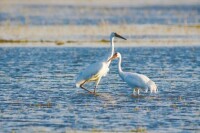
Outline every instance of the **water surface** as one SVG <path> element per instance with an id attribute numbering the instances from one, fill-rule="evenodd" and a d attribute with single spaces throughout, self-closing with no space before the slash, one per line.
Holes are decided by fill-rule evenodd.
<path id="1" fill-rule="evenodd" d="M 8 25 L 6 24 L 15 25 L 70 25 L 68 24 L 77 25 L 97 25 L 106 23 L 111 24 L 145 24 L 184 25 L 188 25 L 186 24 L 192 25 L 200 23 L 200 7 L 198 3 L 195 6 L 195 3 L 190 5 L 185 5 L 180 3 L 179 5 L 165 5 L 139 6 L 130 4 L 130 6 L 121 5 L 115 6 L 111 4 L 106 5 L 102 6 L 94 5 L 96 6 L 90 5 L 65 5 L 57 4 L 53 5 L 43 4 L 24 4 L 19 4 L 7 6 L 8 5 L 2 6 L 0 13 L 0 25 Z"/>
<path id="2" fill-rule="evenodd" d="M 102 79 L 97 91 L 100 96 L 94 96 L 81 89 L 75 87 L 74 81 L 77 74 L 84 68 L 97 60 L 103 55 L 108 48 L 66 48 L 62 47 L 40 48 L 6 48 L 0 48 L 0 128 L 0 132 L 9 132 L 14 131 L 18 132 L 51 131 L 63 132 L 71 130 L 98 131 L 134 131 L 138 129 L 149 132 L 151 131 L 162 132 L 200 132 L 200 74 L 200 47 L 144 47 L 118 48 L 115 50 L 121 52 L 123 60 L 122 66 L 124 71 L 138 72 L 146 75 L 157 83 L 159 91 L 157 94 L 142 93 L 140 98 L 131 97 L 132 91 L 120 78 L 117 73 L 117 60 L 113 61 L 108 75 Z M 87 87 L 92 90 L 94 85 L 90 83 Z"/>

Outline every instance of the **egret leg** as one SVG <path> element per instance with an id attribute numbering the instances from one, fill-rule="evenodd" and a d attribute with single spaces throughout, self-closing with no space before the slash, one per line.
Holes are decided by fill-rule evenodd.
<path id="1" fill-rule="evenodd" d="M 140 95 L 139 94 L 139 88 L 134 88 L 134 94 Z"/>
<path id="2" fill-rule="evenodd" d="M 146 93 L 148 92 L 148 88 L 147 86 L 144 90 Z"/>
<path id="3" fill-rule="evenodd" d="M 93 93 L 82 86 L 88 81 L 86 81 L 84 82 L 80 85 L 81 88 L 89 92 L 89 93 Z"/>
<path id="4" fill-rule="evenodd" d="M 95 95 L 96 91 L 97 86 L 95 85 L 94 92 Z"/>
<path id="5" fill-rule="evenodd" d="M 96 93 L 96 89 L 101 79 L 101 76 L 96 82 L 96 84 L 94 88 L 94 93 Z"/>
<path id="6" fill-rule="evenodd" d="M 138 87 L 137 90 L 137 95 L 139 95 L 140 91 Z"/>

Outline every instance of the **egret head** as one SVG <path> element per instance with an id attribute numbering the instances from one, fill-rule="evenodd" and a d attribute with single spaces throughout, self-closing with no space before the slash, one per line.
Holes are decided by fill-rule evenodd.
<path id="1" fill-rule="evenodd" d="M 116 58 L 120 58 L 121 56 L 122 55 L 118 52 L 116 52 L 110 59 L 109 58 L 107 62 L 108 62 Z"/>
<path id="2" fill-rule="evenodd" d="M 112 32 L 110 36 L 111 38 L 116 37 L 126 40 L 127 40 L 127 39 L 118 34 L 114 32 Z"/>

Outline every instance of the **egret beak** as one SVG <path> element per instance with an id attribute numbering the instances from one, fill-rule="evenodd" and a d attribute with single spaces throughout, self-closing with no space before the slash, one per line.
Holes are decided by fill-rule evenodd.
<path id="1" fill-rule="evenodd" d="M 107 62 L 111 61 L 112 59 L 112 57 L 108 59 Z"/>
<path id="2" fill-rule="evenodd" d="M 114 59 L 113 55 L 112 57 L 107 60 L 107 62 L 108 62 Z"/>
<path id="3" fill-rule="evenodd" d="M 116 33 L 115 32 L 115 37 L 121 38 L 122 39 L 127 40 L 127 39 Z"/>
<path id="4" fill-rule="evenodd" d="M 116 58 L 117 58 L 117 54 L 116 53 L 106 61 L 108 62 Z"/>

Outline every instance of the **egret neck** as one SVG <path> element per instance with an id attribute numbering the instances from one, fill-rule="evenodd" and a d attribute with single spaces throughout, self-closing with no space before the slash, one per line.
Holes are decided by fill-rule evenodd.
<path id="1" fill-rule="evenodd" d="M 110 40 L 111 44 L 110 47 L 111 45 L 111 52 L 109 57 L 112 57 L 114 53 L 114 36 L 110 36 Z"/>
<path id="2" fill-rule="evenodd" d="M 123 73 L 121 66 L 121 64 L 122 58 L 121 60 L 121 56 L 120 54 L 118 61 L 118 72 L 121 77 Z"/>

